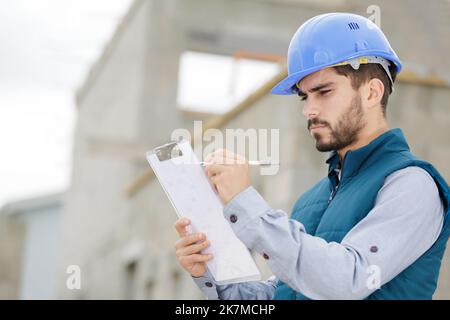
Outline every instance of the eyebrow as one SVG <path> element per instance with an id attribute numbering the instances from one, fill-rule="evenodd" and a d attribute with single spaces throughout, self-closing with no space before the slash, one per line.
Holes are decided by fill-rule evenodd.
<path id="1" fill-rule="evenodd" d="M 325 82 L 327 83 L 320 84 L 308 90 L 308 92 L 312 93 L 326 88 L 334 84 L 334 82 Z M 298 93 L 299 96 L 304 97 L 307 95 L 303 92 L 299 90 Z"/>

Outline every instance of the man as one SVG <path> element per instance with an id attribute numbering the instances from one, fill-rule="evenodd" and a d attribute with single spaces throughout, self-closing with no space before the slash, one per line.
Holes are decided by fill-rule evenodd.
<path id="1" fill-rule="evenodd" d="M 290 218 L 282 211 L 272 209 L 251 185 L 247 163 L 224 164 L 223 160 L 243 160 L 240 156 L 227 151 L 217 151 L 207 157 L 207 173 L 225 205 L 224 214 L 236 234 L 248 248 L 263 255 L 274 275 L 269 280 L 228 285 L 216 285 L 206 269 L 206 261 L 215 258 L 200 252 L 210 244 L 203 234 L 187 234 L 188 219 L 177 220 L 176 228 L 181 238 L 176 242 L 176 253 L 180 264 L 193 276 L 195 281 L 208 298 L 237 299 L 431 299 L 436 287 L 441 261 L 450 232 L 449 219 L 450 188 L 434 167 L 412 155 L 400 129 L 389 129 L 385 114 L 389 95 L 392 91 L 396 75 L 401 69 L 401 62 L 378 27 L 367 19 L 358 15 L 342 13 L 330 13 L 311 18 L 300 27 L 291 41 L 288 53 L 288 76 L 271 91 L 277 94 L 298 94 L 304 102 L 303 113 L 308 123 L 308 128 L 320 152 L 330 151 L 328 175 L 300 197 L 294 207 Z"/>

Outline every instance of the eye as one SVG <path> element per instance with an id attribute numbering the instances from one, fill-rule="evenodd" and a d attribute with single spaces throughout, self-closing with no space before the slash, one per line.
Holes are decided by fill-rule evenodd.
<path id="1" fill-rule="evenodd" d="M 329 89 L 327 90 L 320 90 L 319 93 L 321 96 L 324 96 L 333 90 Z"/>

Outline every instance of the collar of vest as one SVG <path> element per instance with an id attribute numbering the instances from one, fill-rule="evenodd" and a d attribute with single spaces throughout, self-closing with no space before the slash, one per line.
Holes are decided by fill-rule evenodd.
<path id="1" fill-rule="evenodd" d="M 329 177 L 336 174 L 334 170 L 335 169 L 340 167 L 341 171 L 341 180 L 352 176 L 356 175 L 363 164 L 376 154 L 387 152 L 394 152 L 409 151 L 409 147 L 406 141 L 404 134 L 400 128 L 394 128 L 383 133 L 366 145 L 358 149 L 348 151 L 345 155 L 341 165 L 339 156 L 337 151 L 332 151 L 329 158 L 325 161 L 329 166 L 328 173 Z M 379 159 L 381 158 L 375 156 L 374 158 Z"/>

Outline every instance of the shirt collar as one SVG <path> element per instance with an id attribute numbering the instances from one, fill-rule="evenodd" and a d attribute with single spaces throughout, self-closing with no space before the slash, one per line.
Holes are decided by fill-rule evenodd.
<path id="1" fill-rule="evenodd" d="M 394 128 L 383 133 L 366 145 L 360 148 L 353 150 L 349 150 L 346 154 L 343 163 L 344 167 L 341 166 L 340 159 L 337 151 L 332 151 L 326 162 L 329 166 L 328 172 L 329 176 L 337 167 L 344 173 L 343 177 L 341 171 L 341 177 L 343 178 L 356 175 L 363 163 L 370 160 L 371 156 L 382 149 L 387 152 L 398 152 L 406 150 L 410 150 L 402 131 L 400 128 Z"/>

